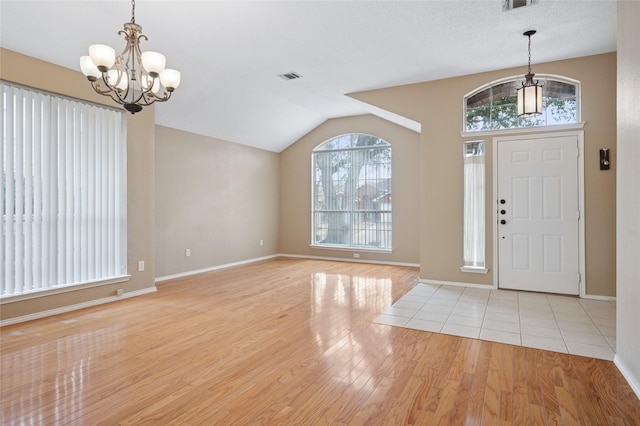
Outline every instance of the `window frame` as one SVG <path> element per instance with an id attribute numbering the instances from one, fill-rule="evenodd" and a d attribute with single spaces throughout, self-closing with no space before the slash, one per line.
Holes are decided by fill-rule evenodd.
<path id="1" fill-rule="evenodd" d="M 388 236 L 384 239 L 388 242 L 388 246 L 380 247 L 361 245 L 354 245 L 354 240 L 350 239 L 349 245 L 328 243 L 326 244 L 319 243 L 316 239 L 317 224 L 316 223 L 316 214 L 327 209 L 316 209 L 316 154 L 336 152 L 351 152 L 369 150 L 374 148 L 381 149 L 389 149 L 389 159 L 388 163 L 389 171 L 389 187 L 388 194 L 392 195 L 393 157 L 392 144 L 385 139 L 368 133 L 360 132 L 354 132 L 340 134 L 332 137 L 315 146 L 311 152 L 310 160 L 311 166 L 311 205 L 310 248 L 350 251 L 367 252 L 389 253 L 393 252 L 393 204 L 390 196 L 389 208 L 377 210 L 373 212 L 368 209 L 357 209 L 352 206 L 349 210 L 342 211 L 343 214 L 349 214 L 350 231 L 354 230 L 354 216 L 359 214 L 376 213 L 388 215 L 389 219 L 386 223 L 388 223 L 390 228 L 387 231 L 376 228 L 376 232 L 387 232 Z M 356 135 L 361 135 L 377 139 L 384 143 L 379 145 L 373 145 L 357 147 L 352 145 L 347 148 L 342 147 L 333 149 L 321 149 L 324 145 L 328 144 L 337 139 Z M 352 189 L 356 190 L 362 186 L 359 186 Z"/>
<path id="2" fill-rule="evenodd" d="M 486 196 L 487 192 L 486 183 L 486 140 L 476 140 L 464 141 L 462 145 L 463 163 L 463 251 L 461 272 L 487 273 L 486 262 Z M 471 192 L 474 188 L 468 186 L 474 174 L 481 176 L 480 182 L 475 179 L 474 184 L 481 183 L 480 194 L 472 194 Z M 475 145 L 482 148 L 475 152 L 469 153 L 469 148 Z M 468 257 L 481 258 L 481 262 L 468 262 Z M 475 222 L 481 223 L 481 229 L 474 229 Z M 480 216 L 479 220 L 474 218 Z"/>
<path id="3" fill-rule="evenodd" d="M 521 126 L 499 129 L 467 130 L 467 99 L 487 89 L 507 83 L 514 82 L 514 96 L 516 86 L 524 80 L 522 75 L 518 75 L 506 77 L 489 82 L 465 94 L 462 99 L 461 135 L 464 137 L 475 137 L 489 135 L 498 133 L 519 132 L 537 132 L 549 130 L 560 130 L 582 128 L 584 125 L 581 114 L 582 110 L 581 105 L 581 84 L 579 80 L 564 76 L 552 74 L 536 74 L 535 79 L 545 80 L 551 80 L 567 84 L 575 85 L 576 91 L 576 121 L 572 123 L 535 125 L 531 126 Z M 546 111 L 546 100 L 543 92 L 543 110 Z"/>

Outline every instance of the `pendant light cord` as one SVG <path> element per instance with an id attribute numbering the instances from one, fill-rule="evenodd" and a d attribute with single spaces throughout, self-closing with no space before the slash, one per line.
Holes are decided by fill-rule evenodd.
<path id="1" fill-rule="evenodd" d="M 528 73 L 531 74 L 531 35 L 528 35 Z"/>

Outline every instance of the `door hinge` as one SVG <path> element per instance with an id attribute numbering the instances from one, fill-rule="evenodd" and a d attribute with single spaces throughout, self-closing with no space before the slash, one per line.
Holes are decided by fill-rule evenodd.
<path id="1" fill-rule="evenodd" d="M 581 275 L 579 272 L 577 275 L 578 280 L 578 284 L 582 283 L 581 282 Z"/>
<path id="2" fill-rule="evenodd" d="M 577 210 L 577 218 L 579 221 L 581 217 L 580 210 Z"/>

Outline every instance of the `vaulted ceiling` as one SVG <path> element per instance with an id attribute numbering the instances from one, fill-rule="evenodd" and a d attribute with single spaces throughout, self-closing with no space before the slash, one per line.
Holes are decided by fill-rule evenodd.
<path id="1" fill-rule="evenodd" d="M 155 50 L 167 55 L 167 66 L 182 71 L 182 82 L 171 100 L 156 107 L 156 124 L 278 152 L 329 118 L 372 113 L 413 129 L 420 128 L 417 123 L 355 100 L 345 94 L 361 91 L 520 66 L 526 71 L 527 39 L 521 34 L 530 28 L 539 31 L 532 39 L 532 64 L 616 51 L 616 0 L 535 0 L 533 5 L 503 12 L 503 0 L 365 1 L 137 1 L 135 19 L 149 39 L 142 42 L 142 50 Z M 105 43 L 121 51 L 125 43 L 117 33 L 131 17 L 131 3 L 127 1 L 2 1 L 0 5 L 0 46 L 79 71 L 79 56 L 85 55 L 90 44 Z M 288 81 L 278 75 L 296 72 L 301 78 Z M 79 73 L 82 84 L 88 84 Z"/>

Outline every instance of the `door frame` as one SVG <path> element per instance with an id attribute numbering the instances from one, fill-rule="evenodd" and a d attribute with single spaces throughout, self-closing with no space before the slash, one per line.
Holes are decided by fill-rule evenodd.
<path id="1" fill-rule="evenodd" d="M 492 206 L 493 234 L 493 267 L 494 272 L 493 277 L 494 281 L 493 285 L 494 289 L 499 289 L 499 239 L 498 235 L 499 229 L 497 225 L 498 221 L 497 203 L 498 189 L 498 143 L 506 141 L 512 141 L 538 139 L 545 139 L 566 136 L 576 136 L 578 145 L 577 173 L 578 187 L 578 206 L 580 213 L 578 220 L 578 268 L 580 276 L 579 289 L 578 297 L 584 298 L 586 294 L 585 247 L 584 177 L 584 130 L 577 131 L 555 132 L 539 132 L 516 136 L 501 136 L 493 137 L 492 146 L 493 156 L 493 190 L 492 197 L 490 202 Z"/>

